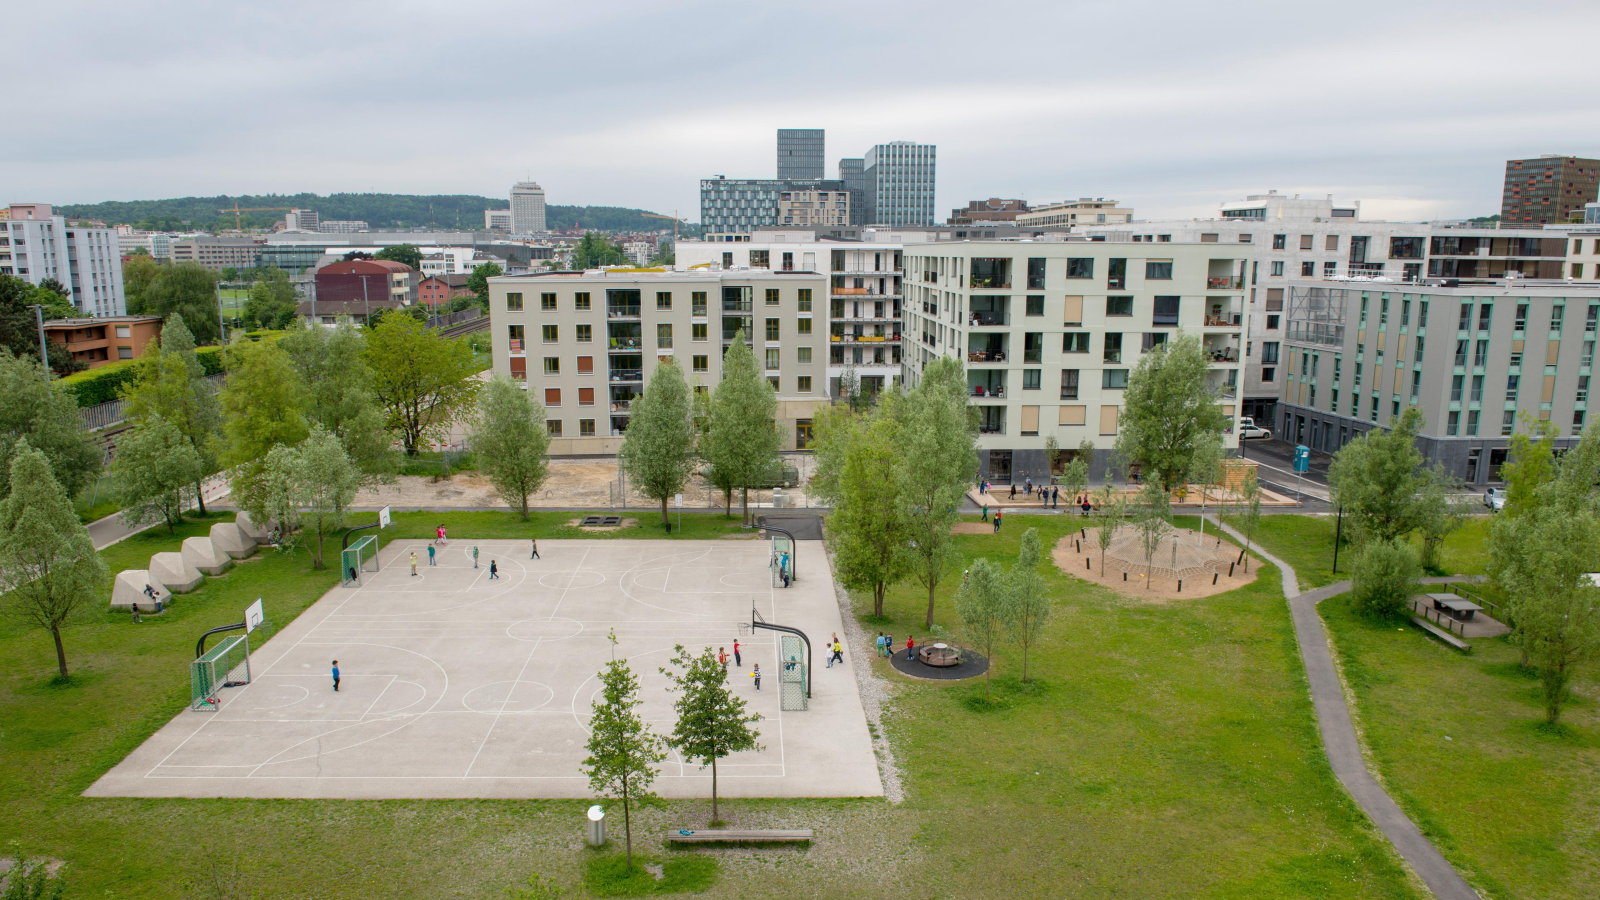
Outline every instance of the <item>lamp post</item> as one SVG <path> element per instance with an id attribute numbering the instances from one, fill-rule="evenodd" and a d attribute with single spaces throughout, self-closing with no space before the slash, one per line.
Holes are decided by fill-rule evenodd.
<path id="1" fill-rule="evenodd" d="M 41 356 L 41 361 L 47 384 L 51 382 L 51 377 L 45 333 L 43 326 L 42 309 L 42 304 L 32 304 L 31 308 L 35 311 L 39 340 L 39 348 Z"/>
<path id="2" fill-rule="evenodd" d="M 370 302 L 368 298 L 368 275 L 360 275 L 363 286 L 364 314 L 364 327 L 370 328 Z"/>

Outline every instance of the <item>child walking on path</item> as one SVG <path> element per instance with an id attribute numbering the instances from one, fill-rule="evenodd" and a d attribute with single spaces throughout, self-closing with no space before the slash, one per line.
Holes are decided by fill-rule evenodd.
<path id="1" fill-rule="evenodd" d="M 332 678 L 333 688 L 336 693 L 339 690 L 340 678 L 340 671 L 338 666 L 338 662 L 336 659 L 332 661 L 332 668 L 331 672 Z"/>
<path id="2" fill-rule="evenodd" d="M 491 559 L 491 564 L 489 568 L 490 576 L 490 580 L 495 580 L 499 578 L 496 561 Z"/>
<path id="3" fill-rule="evenodd" d="M 428 566 L 436 566 L 436 554 L 434 545 L 430 544 L 427 548 L 428 558 Z"/>
<path id="4" fill-rule="evenodd" d="M 411 576 L 413 577 L 417 576 L 417 567 L 418 559 L 416 554 L 414 551 L 410 553 L 410 560 Z"/>
<path id="5" fill-rule="evenodd" d="M 537 548 L 537 543 L 536 539 L 531 539 L 531 554 L 530 559 L 541 559 L 540 555 Z"/>
<path id="6" fill-rule="evenodd" d="M 761 673 L 759 668 L 759 664 L 753 664 L 753 670 L 750 676 L 754 681 L 755 689 L 759 692 L 761 688 Z"/>

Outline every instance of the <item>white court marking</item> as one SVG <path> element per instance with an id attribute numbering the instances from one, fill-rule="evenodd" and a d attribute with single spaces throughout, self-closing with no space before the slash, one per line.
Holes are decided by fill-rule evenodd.
<path id="1" fill-rule="evenodd" d="M 85 793 L 102 796 L 390 797 L 590 797 L 582 771 L 590 706 L 599 691 L 597 674 L 613 652 L 608 633 L 617 634 L 616 656 L 628 660 L 641 686 L 641 715 L 657 733 L 669 733 L 675 717 L 662 668 L 680 643 L 693 651 L 741 646 L 745 666 L 730 669 L 730 685 L 761 718 L 761 748 L 719 761 L 719 785 L 724 796 L 877 796 L 882 792 L 851 665 L 814 671 L 811 709 L 784 713 L 778 708 L 778 635 L 747 630 L 752 604 L 768 620 L 801 628 L 819 644 L 842 629 L 820 542 L 801 542 L 814 575 L 787 589 L 772 589 L 767 542 L 585 540 L 544 542 L 541 560 L 526 560 L 527 540 L 478 541 L 479 565 L 474 569 L 470 542 L 454 542 L 428 567 L 423 541 L 401 541 L 384 547 L 378 573 L 365 573 L 360 587 L 334 588 L 253 654 L 254 683 L 224 692 L 218 712 L 182 712 Z M 708 791 L 709 771 L 670 755 L 656 787 L 665 796 L 699 797 Z M 341 690 L 335 694 L 328 671 L 331 659 L 341 663 Z M 764 669 L 760 693 L 747 675 L 756 662 Z M 409 575 L 409 553 L 418 549 L 418 576 Z M 501 577 L 487 576 L 491 559 Z"/>

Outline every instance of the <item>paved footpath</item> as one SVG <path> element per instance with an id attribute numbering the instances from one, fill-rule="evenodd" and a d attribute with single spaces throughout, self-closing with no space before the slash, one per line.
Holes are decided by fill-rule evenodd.
<path id="1" fill-rule="evenodd" d="M 1251 551 L 1268 560 L 1280 570 L 1306 672 L 1327 757 L 1339 781 L 1439 900 L 1482 900 L 1381 787 L 1365 765 L 1340 680 L 1333 663 L 1320 617 L 1316 610 L 1317 602 L 1347 592 L 1351 583 L 1344 581 L 1301 594 L 1294 570 L 1284 562 L 1254 546 Z M 1245 538 L 1228 525 L 1219 526 L 1243 544 Z M 1433 583 L 1466 579 L 1426 579 Z"/>
<path id="2" fill-rule="evenodd" d="M 151 523 L 131 527 L 123 523 L 118 512 L 86 525 L 96 550 L 102 550 L 132 535 L 152 526 L 156 523 Z M 208 478 L 204 483 L 205 499 L 208 504 L 216 503 L 226 497 L 230 489 L 226 478 L 219 474 Z"/>

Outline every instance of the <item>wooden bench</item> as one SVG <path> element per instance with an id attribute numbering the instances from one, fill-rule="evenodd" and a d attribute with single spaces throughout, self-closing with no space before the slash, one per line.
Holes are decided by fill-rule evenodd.
<path id="1" fill-rule="evenodd" d="M 1425 619 L 1413 616 L 1411 622 L 1432 636 L 1452 647 L 1466 653 L 1471 653 L 1471 645 L 1452 634 L 1438 627 Z"/>
<path id="2" fill-rule="evenodd" d="M 681 829 L 667 833 L 667 841 L 677 843 L 736 842 L 810 842 L 814 836 L 813 829 Z"/>

